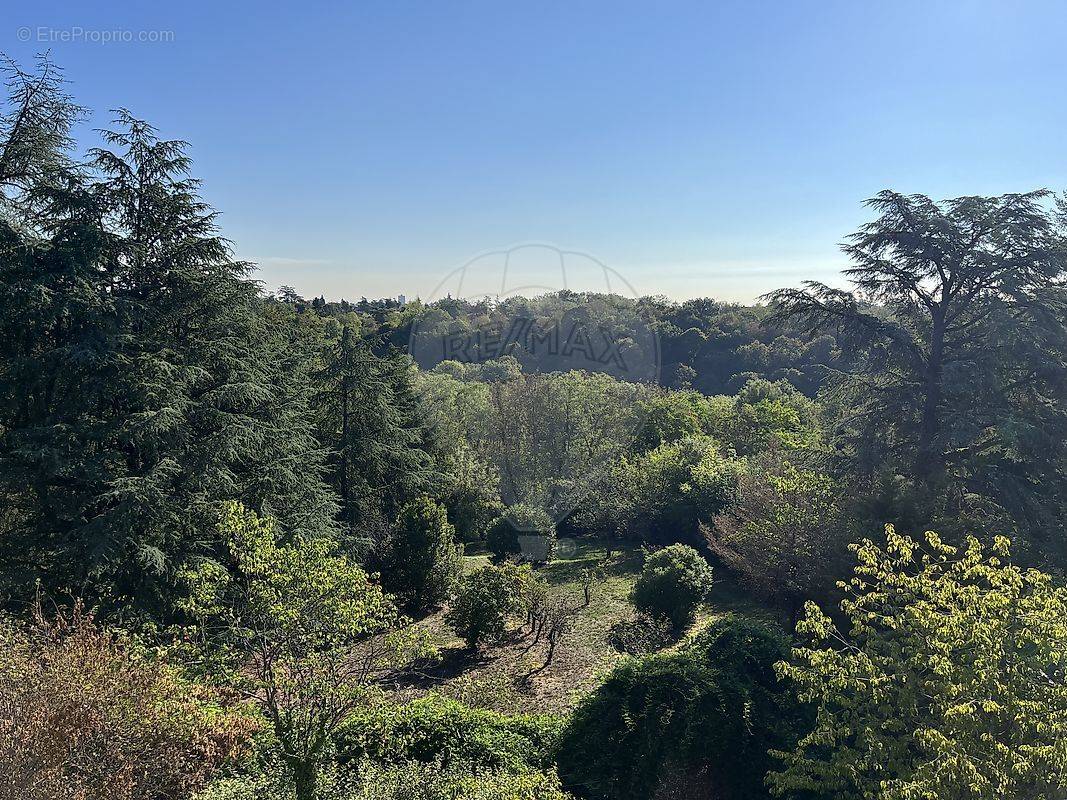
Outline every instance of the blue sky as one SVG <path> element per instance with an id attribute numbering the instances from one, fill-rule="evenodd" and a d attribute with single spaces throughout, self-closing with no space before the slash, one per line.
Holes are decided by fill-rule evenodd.
<path id="1" fill-rule="evenodd" d="M 536 240 L 593 254 L 627 278 L 638 292 L 744 300 L 806 278 L 832 280 L 844 263 L 836 244 L 867 217 L 861 200 L 886 187 L 939 197 L 1067 187 L 1067 3 L 941 2 L 682 3 L 572 2 L 124 3 L 8 3 L 0 48 L 23 62 L 46 48 L 66 70 L 78 100 L 95 111 L 84 140 L 121 104 L 157 125 L 164 135 L 189 140 L 206 199 L 223 211 L 222 226 L 240 256 L 257 261 L 267 287 L 290 283 L 303 293 L 338 296 L 428 295 L 444 275 L 480 252 Z M 101 43 L 78 31 L 169 31 L 173 41 Z"/>

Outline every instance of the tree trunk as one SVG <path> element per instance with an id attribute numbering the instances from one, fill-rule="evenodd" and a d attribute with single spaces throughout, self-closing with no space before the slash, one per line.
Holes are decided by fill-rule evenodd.
<path id="1" fill-rule="evenodd" d="M 349 407 L 350 349 L 350 329 L 346 326 L 342 333 L 342 379 L 341 384 L 342 416 L 340 456 L 340 488 L 343 518 L 349 540 L 353 537 L 353 525 L 349 476 L 349 426 L 350 414 Z"/>
<path id="2" fill-rule="evenodd" d="M 932 315 L 932 326 L 929 353 L 924 382 L 918 445 L 915 469 L 917 475 L 928 482 L 941 472 L 943 456 L 939 449 L 937 440 L 941 428 L 940 409 L 942 397 L 942 383 L 945 329 L 945 313 L 937 308 Z"/>
<path id="3" fill-rule="evenodd" d="M 293 760 L 291 764 L 294 780 L 294 791 L 296 800 L 317 800 L 317 770 L 314 762 Z"/>
<path id="4" fill-rule="evenodd" d="M 800 618 L 804 600 L 796 596 L 792 596 L 788 599 L 787 622 L 787 630 L 791 636 L 795 635 L 797 626 Z"/>

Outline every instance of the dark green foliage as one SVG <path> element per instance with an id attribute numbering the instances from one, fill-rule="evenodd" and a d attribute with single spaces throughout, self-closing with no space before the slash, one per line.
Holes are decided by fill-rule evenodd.
<path id="1" fill-rule="evenodd" d="M 430 695 L 401 706 L 390 706 L 355 715 L 335 735 L 338 759 L 342 764 L 356 762 L 366 758 L 376 762 L 397 763 L 409 761 L 452 763 L 459 762 L 487 769 L 503 769 L 514 772 L 550 769 L 561 728 L 561 719 L 552 716 L 506 715 L 491 711 L 470 708 L 456 701 L 436 695 Z"/>
<path id="2" fill-rule="evenodd" d="M 1041 549 L 1062 562 L 1064 471 L 1067 420 L 1062 401 L 1067 391 L 1067 332 L 1063 324 L 1067 302 L 1062 283 L 1067 265 L 1061 202 L 1055 203 L 1045 191 L 989 197 L 968 196 L 937 203 L 926 196 L 883 191 L 867 203 L 878 216 L 851 235 L 844 249 L 854 265 L 846 273 L 854 287 L 850 292 L 810 282 L 804 290 L 783 290 L 772 295 L 774 319 L 801 326 L 808 334 L 830 333 L 847 346 L 849 365 L 833 380 L 831 399 L 838 418 L 836 437 L 853 458 L 849 468 L 861 488 L 886 468 L 915 480 L 927 512 L 919 530 L 962 517 L 996 520 L 996 532 L 1011 533 L 1014 526 Z"/>
<path id="3" fill-rule="evenodd" d="M 227 242 L 218 235 L 214 212 L 199 199 L 183 142 L 160 140 L 150 126 L 121 111 L 116 130 L 103 134 L 111 149 L 93 150 L 90 168 L 70 175 L 63 187 L 47 187 L 47 214 L 33 217 L 44 235 L 30 238 L 20 218 L 0 219 L 0 416 L 0 497 L 5 508 L 3 575 L 7 590 L 24 595 L 35 576 L 47 588 L 155 607 L 171 588 L 174 571 L 187 557 L 212 553 L 211 529 L 220 501 L 237 498 L 252 508 L 268 510 L 294 534 L 332 534 L 333 499 L 322 480 L 323 454 L 312 434 L 306 383 L 290 356 L 292 342 L 285 329 L 264 317 L 256 286 L 245 277 L 250 265 L 233 261 Z"/>
<path id="4" fill-rule="evenodd" d="M 422 611 L 437 606 L 450 596 L 462 568 L 461 551 L 455 540 L 455 530 L 448 521 L 445 510 L 426 496 L 410 502 L 403 507 L 386 543 L 382 572 L 382 584 L 387 591 L 401 598 L 411 610 Z"/>
<path id="5" fill-rule="evenodd" d="M 560 775 L 566 788 L 595 800 L 649 800 L 664 785 L 682 777 L 699 788 L 693 796 L 740 800 L 757 800 L 768 796 L 762 782 L 772 764 L 767 751 L 795 743 L 800 713 L 788 688 L 779 684 L 772 666 L 788 654 L 788 641 L 783 632 L 767 624 L 747 618 L 730 616 L 719 620 L 683 651 L 626 661 L 609 675 L 605 682 L 578 707 L 563 734 L 558 757 Z"/>
<path id="6" fill-rule="evenodd" d="M 668 619 L 655 617 L 647 614 L 639 614 L 632 619 L 622 621 L 613 625 L 608 636 L 608 643 L 617 651 L 631 655 L 647 655 L 662 649 L 671 643 L 675 637 L 674 627 Z"/>
<path id="7" fill-rule="evenodd" d="M 0 186 L 6 191 L 0 192 L 0 208 L 19 216 L 32 217 L 35 205 L 44 199 L 48 191 L 64 184 L 71 175 L 72 126 L 85 116 L 85 110 L 75 104 L 65 91 L 63 73 L 46 55 L 38 55 L 35 69 L 27 71 L 6 56 L 0 55 L 0 72 L 8 89 L 7 104 L 0 118 Z"/>
<path id="8" fill-rule="evenodd" d="M 770 380 L 789 379 L 807 394 L 814 396 L 821 385 L 826 366 L 832 364 L 837 354 L 832 345 L 796 346 L 797 329 L 787 323 L 768 324 L 766 309 L 726 303 L 709 298 L 696 298 L 680 303 L 672 303 L 660 298 L 641 298 L 638 303 L 652 321 L 661 343 L 664 384 L 673 388 L 685 389 L 692 388 L 709 395 L 733 393 L 751 377 L 764 377 Z"/>
<path id="9" fill-rule="evenodd" d="M 449 518 L 455 527 L 458 540 L 465 542 L 474 542 L 483 538 L 488 527 L 500 512 L 502 508 L 497 487 L 496 475 L 492 467 L 472 455 L 465 441 L 461 440 L 456 451 L 445 455 L 440 470 L 443 482 L 440 498 L 448 510 Z"/>
<path id="10" fill-rule="evenodd" d="M 336 341 L 327 344 L 324 367 L 318 378 L 319 437 L 333 452 L 329 479 L 341 500 L 340 521 L 351 546 L 374 547 L 385 537 L 389 524 L 405 502 L 428 490 L 432 482 L 432 465 L 412 383 L 412 365 L 406 356 L 393 352 L 383 358 L 373 353 L 348 324 L 342 326 Z"/>
<path id="11" fill-rule="evenodd" d="M 699 522 L 723 509 L 733 497 L 741 468 L 736 461 L 725 455 L 715 441 L 707 437 L 687 437 L 672 443 L 664 444 L 633 462 L 636 488 L 636 514 L 649 541 L 658 544 L 699 542 Z"/>
<path id="12" fill-rule="evenodd" d="M 381 336 L 396 347 L 408 343 L 412 323 L 417 321 L 419 335 L 448 331 L 451 320 L 474 318 L 487 321 L 487 328 L 507 331 L 515 319 L 545 320 L 555 315 L 562 304 L 579 304 L 593 323 L 614 331 L 630 329 L 635 315 L 646 320 L 659 339 L 660 383 L 670 388 L 693 389 L 706 395 L 731 394 L 752 377 L 789 381 L 808 396 L 814 396 L 823 384 L 829 367 L 840 357 L 833 336 L 805 337 L 799 327 L 788 322 L 769 322 L 765 306 L 743 306 L 701 297 L 676 304 L 661 297 L 645 297 L 636 301 L 622 296 L 561 291 L 534 298 L 509 297 L 494 305 L 450 297 L 426 306 L 410 303 L 402 309 L 391 308 L 389 299 L 353 305 L 367 325 L 368 331 Z M 318 313 L 337 315 L 345 313 L 344 304 L 326 304 Z M 515 351 L 518 362 L 528 367 L 537 362 L 519 348 Z M 637 359 L 654 359 L 652 353 L 639 353 Z"/>
<path id="13" fill-rule="evenodd" d="M 693 548 L 680 544 L 674 544 L 648 555 L 641 573 L 632 590 L 631 601 L 637 609 L 657 618 L 669 620 L 677 628 L 682 628 L 693 621 L 697 607 L 710 593 L 713 583 L 713 570 L 706 560 Z"/>
<path id="14" fill-rule="evenodd" d="M 486 530 L 485 539 L 486 546 L 496 559 L 505 559 L 520 552 L 518 537 L 519 533 L 507 516 L 500 516 L 491 523 Z"/>
<path id="15" fill-rule="evenodd" d="M 519 504 L 512 507 L 491 523 L 486 532 L 486 545 L 497 559 L 504 559 L 517 554 L 521 551 L 519 536 L 529 535 L 544 536 L 554 539 L 556 531 L 551 519 L 545 511 L 537 507 L 524 504 Z"/>
<path id="16" fill-rule="evenodd" d="M 464 576 L 461 580 L 456 595 L 446 616 L 446 620 L 471 648 L 500 641 L 506 632 L 508 620 L 523 609 L 532 575 L 528 566 L 505 563 L 500 565 L 485 565 Z"/>

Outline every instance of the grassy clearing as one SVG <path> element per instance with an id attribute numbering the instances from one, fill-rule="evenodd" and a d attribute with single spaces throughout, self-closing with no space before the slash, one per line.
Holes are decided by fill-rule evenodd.
<path id="1" fill-rule="evenodd" d="M 565 598 L 569 607 L 578 609 L 571 629 L 562 639 L 550 665 L 529 677 L 525 677 L 544 665 L 548 649 L 545 641 L 535 645 L 516 624 L 507 642 L 473 656 L 444 623 L 442 610 L 419 623 L 430 631 L 441 652 L 441 663 L 428 670 L 418 686 L 405 689 L 401 694 L 411 696 L 427 691 L 436 691 L 472 705 L 507 712 L 550 713 L 567 711 L 598 684 L 606 671 L 625 657 L 608 645 L 608 634 L 613 624 L 631 618 L 634 612 L 627 598 L 643 563 L 640 548 L 630 547 L 615 551 L 610 559 L 604 547 L 579 541 L 573 553 L 537 569 L 557 596 Z M 712 603 L 702 609 L 695 624 L 679 643 L 691 637 L 720 614 L 736 606 L 737 601 L 727 585 L 713 594 Z M 593 588 L 590 604 L 585 607 L 580 577 L 584 569 L 600 566 L 604 577 Z M 487 555 L 478 554 L 465 557 L 465 569 L 471 570 L 490 561 Z"/>

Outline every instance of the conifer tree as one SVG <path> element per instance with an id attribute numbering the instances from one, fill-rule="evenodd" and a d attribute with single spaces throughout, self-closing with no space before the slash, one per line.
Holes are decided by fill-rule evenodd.
<path id="1" fill-rule="evenodd" d="M 318 398 L 321 440 L 332 450 L 331 481 L 340 498 L 340 523 L 352 546 L 374 547 L 381 544 L 388 532 L 389 524 L 406 502 L 430 488 L 432 466 L 410 372 L 410 360 L 399 354 L 390 354 L 383 358 L 376 356 L 350 325 L 344 325 L 335 344 L 327 349 Z"/>
<path id="2" fill-rule="evenodd" d="M 306 391 L 295 384 L 283 329 L 265 320 L 257 286 L 246 277 L 251 265 L 235 261 L 216 228 L 216 212 L 200 200 L 184 142 L 161 140 L 151 126 L 120 110 L 116 129 L 102 133 L 108 149 L 94 149 L 86 169 L 69 172 L 61 188 L 49 187 L 37 237 L 5 225 L 0 327 L 4 349 L 0 393 L 5 398 L 0 425 L 0 492 L 4 499 L 4 576 L 13 592 L 23 591 L 30 577 L 40 577 L 47 588 L 152 605 L 164 600 L 176 569 L 188 557 L 213 553 L 212 522 L 222 501 L 236 499 L 255 509 L 268 509 L 290 533 L 330 535 L 335 505 L 322 477 L 324 458 L 313 432 Z"/>

